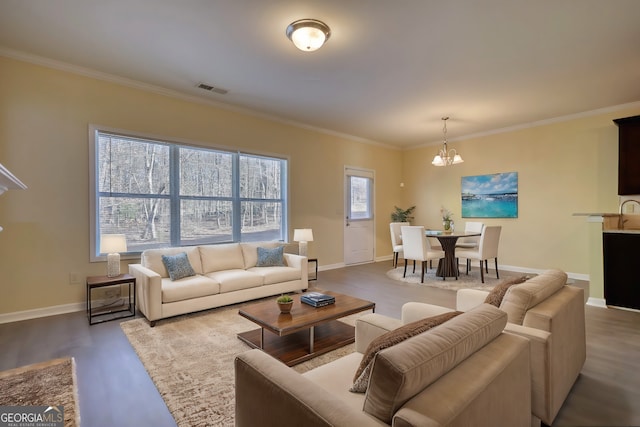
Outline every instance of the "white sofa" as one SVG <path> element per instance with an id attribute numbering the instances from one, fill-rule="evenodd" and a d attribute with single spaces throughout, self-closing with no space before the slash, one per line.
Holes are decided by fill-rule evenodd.
<path id="1" fill-rule="evenodd" d="M 258 258 L 257 247 L 273 248 L 283 245 L 278 242 L 259 242 L 255 243 L 236 243 L 168 248 L 147 250 L 142 253 L 140 264 L 129 264 L 129 273 L 136 278 L 138 308 L 154 327 L 157 320 L 183 314 L 294 291 L 306 290 L 308 286 L 307 257 L 284 253 L 285 266 L 257 267 Z M 185 252 L 196 275 L 172 281 L 162 259 L 162 255 L 174 255 Z"/>

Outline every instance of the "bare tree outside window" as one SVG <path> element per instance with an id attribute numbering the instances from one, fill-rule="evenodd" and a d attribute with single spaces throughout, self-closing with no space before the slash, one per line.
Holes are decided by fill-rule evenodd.
<path id="1" fill-rule="evenodd" d="M 129 252 L 138 252 L 149 248 L 240 241 L 284 240 L 286 228 L 282 213 L 286 212 L 283 186 L 286 181 L 286 161 L 282 159 L 194 147 L 98 132 L 96 147 L 96 179 L 97 195 L 96 206 L 98 221 L 96 235 L 116 233 L 126 234 Z"/>

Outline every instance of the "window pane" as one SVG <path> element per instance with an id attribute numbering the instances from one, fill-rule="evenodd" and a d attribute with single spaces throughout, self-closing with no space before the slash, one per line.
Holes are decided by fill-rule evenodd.
<path id="1" fill-rule="evenodd" d="M 170 216 L 168 199 L 148 198 L 108 197 L 100 197 L 99 204 L 100 234 L 125 234 L 127 239 L 127 246 L 128 252 L 136 252 L 150 248 L 170 246 Z"/>
<path id="2" fill-rule="evenodd" d="M 281 199 L 281 171 L 282 160 L 269 158 L 241 155 L 240 158 L 240 197 L 254 199 Z"/>
<path id="3" fill-rule="evenodd" d="M 180 148 L 180 194 L 188 196 L 199 196 L 232 197 L 232 166 L 233 154 L 200 149 L 184 148 Z"/>
<path id="4" fill-rule="evenodd" d="M 220 150 L 188 146 L 125 135 L 117 135 L 96 130 L 96 139 L 92 139 L 91 152 L 95 162 L 96 174 L 92 176 L 92 184 L 97 193 L 92 205 L 92 240 L 99 244 L 101 234 L 126 234 L 129 253 L 138 253 L 149 248 L 190 245 L 237 241 L 283 240 L 286 234 L 286 188 L 287 160 Z M 99 258 L 98 248 L 93 247 L 91 256 L 93 262 Z"/>
<path id="5" fill-rule="evenodd" d="M 370 196 L 371 180 L 368 178 L 350 176 L 350 188 L 351 192 L 350 197 L 350 203 L 351 219 L 371 219 L 371 206 Z"/>
<path id="6" fill-rule="evenodd" d="M 107 134 L 100 134 L 98 151 L 99 177 L 98 188 L 100 192 L 113 193 L 154 194 L 169 194 L 169 149 L 168 145 L 147 142 L 136 139 L 112 136 Z"/>
<path id="7" fill-rule="evenodd" d="M 241 202 L 242 227 L 241 231 L 242 235 L 241 241 L 256 241 L 283 240 L 284 234 L 281 227 L 282 203 L 276 202 Z"/>
<path id="8" fill-rule="evenodd" d="M 232 203 L 226 201 L 204 200 L 183 200 L 181 203 L 181 245 L 188 245 L 207 244 L 233 241 L 232 230 Z"/>

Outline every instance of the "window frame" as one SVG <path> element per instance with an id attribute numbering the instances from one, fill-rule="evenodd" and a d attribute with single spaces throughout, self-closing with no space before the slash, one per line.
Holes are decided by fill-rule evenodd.
<path id="1" fill-rule="evenodd" d="M 288 242 L 288 226 L 290 214 L 289 174 L 290 166 L 290 156 L 264 152 L 242 150 L 238 148 L 216 145 L 210 145 L 174 138 L 166 138 L 161 136 L 129 131 L 91 124 L 89 128 L 89 181 L 90 215 L 90 262 L 100 262 L 106 260 L 106 255 L 100 254 L 98 249 L 99 205 L 100 192 L 98 188 L 98 154 L 97 146 L 100 133 L 111 134 L 119 137 L 146 140 L 150 142 L 169 146 L 170 155 L 179 163 L 179 154 L 180 148 L 222 152 L 232 155 L 232 196 L 193 196 L 181 195 L 178 187 L 176 195 L 174 188 L 174 173 L 178 173 L 179 168 L 170 168 L 170 192 L 160 198 L 168 198 L 170 203 L 178 205 L 171 208 L 174 214 L 170 214 L 170 220 L 171 225 L 169 246 L 175 247 L 188 246 L 180 244 L 180 202 L 187 200 L 221 200 L 230 201 L 232 205 L 232 227 L 231 240 L 223 242 L 213 242 L 204 244 L 220 244 L 238 242 L 242 241 L 241 207 L 243 202 L 248 201 L 270 202 L 281 203 L 282 207 L 280 222 L 282 241 Z M 265 158 L 280 161 L 281 168 L 280 181 L 280 199 L 260 199 L 240 197 L 240 160 L 242 156 Z M 121 254 L 122 259 L 139 259 L 142 251 L 131 251 Z M 174 230 L 176 222 L 179 228 Z M 122 193 L 114 193 L 116 197 Z M 178 243 L 174 246 L 176 239 Z"/>

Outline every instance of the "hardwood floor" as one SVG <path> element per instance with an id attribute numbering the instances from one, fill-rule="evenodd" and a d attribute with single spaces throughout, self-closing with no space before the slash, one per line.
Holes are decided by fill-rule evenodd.
<path id="1" fill-rule="evenodd" d="M 69 314 L 0 325 L 0 371 L 63 356 L 72 356 L 76 358 L 79 387 L 80 410 L 83 426 L 175 426 L 175 423 L 158 392 L 116 321 L 89 326 L 84 312 Z M 640 313 L 586 306 L 587 360 L 582 372 L 559 414 L 553 426 L 640 426 Z M 455 304 L 455 292 L 399 282 L 387 278 L 385 272 L 391 268 L 391 261 L 320 272 L 318 282 L 310 282 L 314 288 L 337 291 L 376 302 L 376 312 L 398 318 L 402 304 L 408 301 L 421 301 L 454 308 Z M 510 272 L 501 272 L 501 277 L 507 276 Z"/>

